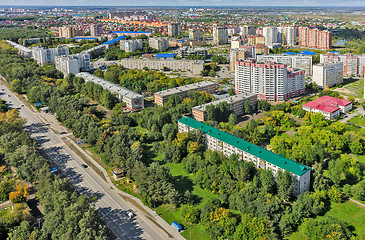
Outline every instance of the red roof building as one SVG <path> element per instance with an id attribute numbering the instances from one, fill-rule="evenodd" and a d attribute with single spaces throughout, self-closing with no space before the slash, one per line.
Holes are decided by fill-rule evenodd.
<path id="1" fill-rule="evenodd" d="M 342 99 L 328 96 L 323 96 L 313 101 L 307 103 L 303 105 L 303 109 L 307 111 L 314 112 L 321 112 L 323 116 L 324 115 L 326 119 L 328 119 L 332 120 L 340 115 L 340 112 L 344 113 L 352 109 L 352 102 L 347 100 Z"/>

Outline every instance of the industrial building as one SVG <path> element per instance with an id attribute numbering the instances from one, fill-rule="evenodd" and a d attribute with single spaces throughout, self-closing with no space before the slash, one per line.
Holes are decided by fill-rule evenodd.
<path id="1" fill-rule="evenodd" d="M 89 71 L 91 70 L 90 59 L 90 54 L 81 53 L 77 54 L 65 56 L 56 56 L 55 59 L 55 66 L 57 70 L 61 71 L 64 75 L 65 77 L 70 73 L 74 73 L 74 74 L 85 71 Z"/>
<path id="2" fill-rule="evenodd" d="M 352 108 L 352 102 L 347 100 L 342 99 L 328 96 L 323 96 L 313 101 L 303 104 L 303 110 L 315 113 L 320 112 L 326 119 L 331 120 L 332 120 L 339 116 L 341 112 L 344 113 L 351 110 Z"/>
<path id="3" fill-rule="evenodd" d="M 279 172 L 289 171 L 294 179 L 293 195 L 298 195 L 310 189 L 311 169 L 308 167 L 286 158 L 281 155 L 279 155 L 239 138 L 195 120 L 187 117 L 184 117 L 178 121 L 178 132 L 188 132 L 200 129 L 205 139 L 205 147 L 213 151 L 221 152 L 227 157 L 233 154 L 238 155 L 240 161 L 245 161 L 253 163 L 256 168 L 260 169 L 271 170 L 274 176 Z"/>
<path id="4" fill-rule="evenodd" d="M 89 73 L 85 72 L 81 72 L 76 74 L 77 77 L 82 77 L 86 82 L 90 81 L 101 86 L 105 89 L 111 91 L 109 92 L 115 93 L 118 99 L 126 103 L 126 108 L 132 110 L 137 110 L 143 108 L 144 108 L 144 96 L 128 89 L 115 84 L 98 77 Z"/>
<path id="5" fill-rule="evenodd" d="M 185 97 L 187 96 L 188 92 L 193 91 L 204 91 L 210 93 L 214 93 L 216 87 L 214 83 L 209 81 L 203 81 L 201 82 L 195 83 L 182 86 L 170 89 L 160 91 L 155 93 L 154 96 L 155 100 L 155 104 L 162 106 L 168 101 L 170 96 L 174 95 L 178 95 L 184 98 Z"/>
<path id="6" fill-rule="evenodd" d="M 193 107 L 192 110 L 193 115 L 196 120 L 201 122 L 206 120 L 206 107 L 210 105 L 217 105 L 223 102 L 227 102 L 230 111 L 234 113 L 238 116 L 244 114 L 244 103 L 245 101 L 249 101 L 251 106 L 251 109 L 256 109 L 257 107 L 257 96 L 256 94 L 248 93 L 242 93 L 240 94 L 221 99 L 208 103 L 201 105 Z"/>
<path id="7" fill-rule="evenodd" d="M 342 62 L 339 62 L 335 63 L 321 63 L 313 66 L 313 81 L 321 88 L 334 86 L 334 85 L 343 83 L 343 64 Z"/>

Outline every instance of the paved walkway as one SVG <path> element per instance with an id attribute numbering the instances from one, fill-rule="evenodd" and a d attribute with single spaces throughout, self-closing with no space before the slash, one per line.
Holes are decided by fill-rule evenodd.
<path id="1" fill-rule="evenodd" d="M 360 207 L 365 209 L 365 204 L 362 203 L 351 198 L 349 198 L 348 201 L 353 203 L 359 206 L 360 206 Z"/>

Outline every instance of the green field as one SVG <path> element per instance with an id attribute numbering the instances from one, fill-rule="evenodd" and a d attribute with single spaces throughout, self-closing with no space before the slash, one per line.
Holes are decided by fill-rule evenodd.
<path id="1" fill-rule="evenodd" d="M 331 209 L 324 216 L 332 216 L 346 222 L 350 225 L 350 229 L 354 229 L 353 234 L 365 234 L 365 209 L 358 207 L 358 206 L 348 202 L 343 203 L 331 203 Z M 299 227 L 297 232 L 294 233 L 287 239 L 292 240 L 305 240 L 307 239 L 304 233 L 304 222 Z M 323 218 L 321 215 L 317 218 Z"/>
<path id="2" fill-rule="evenodd" d="M 356 124 L 361 126 L 365 126 L 365 117 L 361 117 L 361 114 L 358 115 L 354 117 L 347 121 L 350 123 Z"/>
<path id="3" fill-rule="evenodd" d="M 362 79 L 345 79 L 343 84 L 342 85 L 345 90 L 350 91 L 347 93 L 340 91 L 342 95 L 349 96 L 353 96 L 353 97 L 362 99 L 364 94 L 364 80 Z"/>

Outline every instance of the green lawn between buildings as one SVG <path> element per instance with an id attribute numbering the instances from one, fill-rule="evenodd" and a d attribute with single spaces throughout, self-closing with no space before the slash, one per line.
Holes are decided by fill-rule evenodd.
<path id="1" fill-rule="evenodd" d="M 358 114 L 358 115 L 354 117 L 347 121 L 350 123 L 356 124 L 361 126 L 365 126 L 365 117 L 361 117 L 361 114 Z"/>

